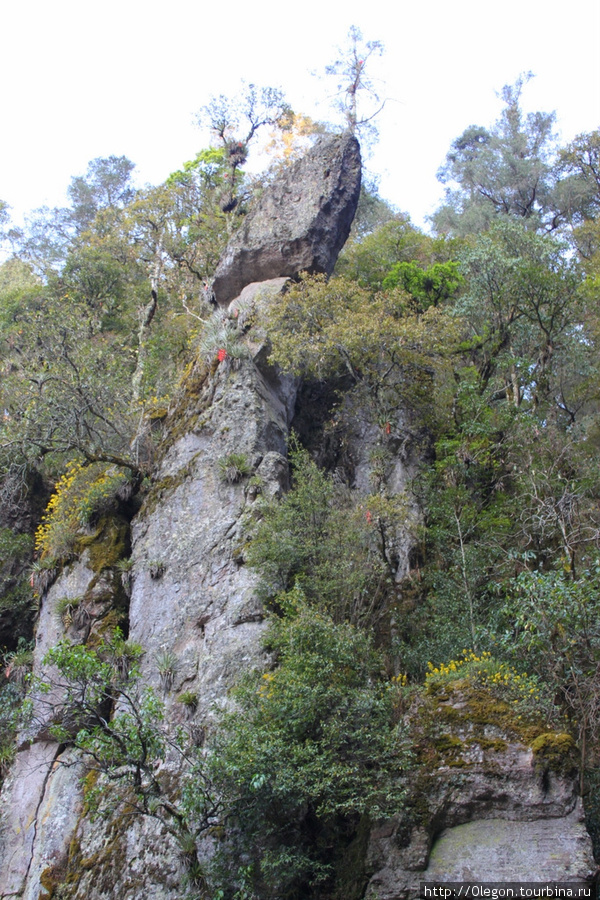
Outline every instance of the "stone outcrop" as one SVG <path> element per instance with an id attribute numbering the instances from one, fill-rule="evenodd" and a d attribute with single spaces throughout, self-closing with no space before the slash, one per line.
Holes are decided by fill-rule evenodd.
<path id="1" fill-rule="evenodd" d="M 586 830 L 581 800 L 578 796 L 577 765 L 574 744 L 568 735 L 551 732 L 539 734 L 541 723 L 518 720 L 507 704 L 485 688 L 466 688 L 460 680 L 444 694 L 429 696 L 419 709 L 412 709 L 412 725 L 421 755 L 421 767 L 416 771 L 406 811 L 400 816 L 372 829 L 365 857 L 366 888 L 365 900 L 408 900 L 419 895 L 419 882 L 526 882 L 547 881 L 589 884 L 595 870 L 590 838 Z"/>
<path id="2" fill-rule="evenodd" d="M 358 201 L 361 179 L 360 149 L 357 140 L 349 134 L 321 138 L 305 156 L 291 165 L 265 189 L 230 242 L 217 268 L 212 286 L 217 303 L 223 306 L 239 295 L 246 285 L 282 276 L 296 277 L 301 271 L 330 274 L 340 251 L 348 236 Z"/>
<path id="3" fill-rule="evenodd" d="M 243 350 L 237 357 L 197 359 L 184 378 L 167 422 L 167 436 L 151 488 L 130 527 L 132 568 L 128 572 L 128 637 L 143 646 L 142 679 L 163 698 L 168 725 L 185 727 L 200 745 L 215 706 L 222 706 L 241 671 L 265 664 L 263 610 L 257 596 L 257 575 L 245 565 L 246 540 L 262 496 L 278 496 L 288 488 L 287 440 L 297 408 L 299 382 L 268 364 L 268 344 L 256 323 L 255 311 L 276 302 L 287 281 L 302 269 L 330 272 L 351 225 L 360 186 L 360 156 L 354 137 L 325 138 L 264 194 L 228 248 L 215 277 L 214 290 L 224 315 L 238 331 Z M 490 722 L 477 734 L 463 717 L 428 762 L 428 776 L 412 792 L 412 813 L 378 825 L 362 837 L 360 873 L 347 896 L 369 900 L 401 900 L 418 896 L 418 881 L 445 877 L 510 880 L 529 856 L 528 879 L 545 870 L 555 880 L 584 880 L 591 865 L 590 844 L 584 829 L 572 770 L 539 773 L 530 744 Z M 82 768 L 75 756 L 50 740 L 49 727 L 61 698 L 47 696 L 36 711 L 36 726 L 21 736 L 20 752 L 2 793 L 0 848 L 0 899 L 41 900 L 65 895 L 72 900 L 180 900 L 182 865 L 174 842 L 158 821 L 121 811 L 106 819 L 89 817 L 81 782 Z M 88 618 L 70 626 L 69 636 L 78 642 L 124 606 L 111 549 L 118 541 L 106 531 L 104 555 L 94 557 L 93 544 L 43 592 L 34 665 L 39 675 L 44 654 L 66 631 L 56 614 L 60 599 L 83 597 Z M 343 436 L 346 453 L 353 459 L 347 484 L 360 493 L 372 491 L 373 454 L 381 442 L 381 428 L 353 409 L 354 431 Z M 403 493 L 416 464 L 406 427 L 399 418 L 387 440 L 385 482 L 390 492 Z M 411 540 L 408 531 L 398 538 L 393 560 L 398 581 L 407 573 Z M 245 461 L 239 476 L 229 476 L 228 461 L 234 454 Z M 184 693 L 196 697 L 193 711 L 179 700 Z M 518 829 L 519 847 L 510 847 L 511 829 Z M 163 774 L 175 780 L 178 772 L 167 763 Z M 130 543 L 119 530 L 122 557 Z M 166 658 L 172 660 L 168 679 L 164 672 Z"/>
<path id="4" fill-rule="evenodd" d="M 257 576 L 244 565 L 245 536 L 259 495 L 274 496 L 287 487 L 288 471 L 286 444 L 296 401 L 297 379 L 280 375 L 268 362 L 263 335 L 256 329 L 245 338 L 247 349 L 239 360 L 197 360 L 184 380 L 169 421 L 169 437 L 152 488 L 131 530 L 129 638 L 144 647 L 143 679 L 163 697 L 170 725 L 184 724 L 200 742 L 213 705 L 225 703 L 228 690 L 245 668 L 263 665 L 263 611 L 256 597 Z M 85 811 L 80 768 L 50 737 L 48 729 L 60 708 L 60 695 L 40 698 L 33 727 L 21 736 L 21 752 L 3 791 L 0 830 L 0 898 L 19 897 L 36 900 L 66 879 L 71 899 L 174 900 L 180 896 L 181 862 L 171 841 L 155 821 L 141 818 L 92 821 Z M 228 253 L 229 262 L 219 268 L 230 300 L 245 289 L 237 304 L 235 323 L 245 332 L 244 315 L 275 300 L 289 276 L 304 268 L 329 272 L 347 236 L 355 210 L 360 181 L 360 157 L 356 140 L 348 137 L 323 141 L 306 162 L 293 165 L 254 214 L 250 255 Z M 101 572 L 92 571 L 87 554 L 66 569 L 42 598 L 34 671 L 40 675 L 45 652 L 65 633 L 56 611 L 60 598 L 84 596 L 91 615 L 107 615 L 98 588 L 117 580 L 110 565 Z M 224 479 L 222 463 L 233 453 L 243 456 L 253 478 Z M 260 258 L 258 243 L 269 240 L 271 215 L 279 217 L 285 226 Z M 182 691 L 193 692 L 199 700 L 192 719 L 177 698 Z M 166 684 L 159 661 L 170 653 L 178 660 Z M 86 640 L 86 634 L 72 633 L 72 640 Z M 294 189 L 295 178 L 301 178 L 300 190 Z"/>

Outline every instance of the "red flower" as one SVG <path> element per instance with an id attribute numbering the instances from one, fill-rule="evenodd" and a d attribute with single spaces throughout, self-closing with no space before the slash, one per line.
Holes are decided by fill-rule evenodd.
<path id="1" fill-rule="evenodd" d="M 368 509 L 366 512 L 366 520 L 368 524 L 371 524 L 372 522 L 372 515 L 370 511 Z"/>
<path id="2" fill-rule="evenodd" d="M 220 362 L 224 361 L 227 357 L 227 351 L 223 348 L 222 348 L 218 350 L 217 357 L 218 361 Z"/>
<path id="3" fill-rule="evenodd" d="M 385 425 L 385 431 L 386 435 L 389 435 L 391 432 L 391 426 L 389 422 L 388 421 Z"/>

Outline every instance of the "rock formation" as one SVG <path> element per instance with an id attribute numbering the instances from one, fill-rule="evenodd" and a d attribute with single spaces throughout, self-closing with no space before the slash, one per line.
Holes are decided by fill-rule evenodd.
<path id="1" fill-rule="evenodd" d="M 518 721 L 489 689 L 466 687 L 459 681 L 446 694 L 429 696 L 419 710 L 413 710 L 413 728 L 421 731 L 420 751 L 426 761 L 416 776 L 418 783 L 403 815 L 372 829 L 365 857 L 365 872 L 368 882 L 364 900 L 403 900 L 419 896 L 419 882 L 559 882 L 588 883 L 595 868 L 576 779 L 577 765 L 574 742 L 568 735 L 553 732 L 537 734 L 530 722 Z"/>
<path id="2" fill-rule="evenodd" d="M 131 526 L 129 637 L 144 647 L 143 679 L 163 696 L 170 724 L 183 724 L 187 715 L 177 696 L 186 690 L 198 698 L 190 726 L 200 734 L 210 719 L 212 705 L 226 702 L 227 692 L 242 670 L 263 664 L 263 612 L 256 596 L 256 575 L 244 565 L 244 543 L 258 493 L 249 478 L 223 478 L 228 457 L 241 454 L 264 495 L 278 495 L 288 487 L 286 443 L 297 408 L 298 381 L 269 366 L 263 338 L 255 328 L 244 335 L 246 351 L 235 360 L 197 359 L 186 375 L 168 419 L 168 435 L 152 486 Z M 532 750 L 528 745 L 495 733 L 486 746 L 473 742 L 461 768 L 439 761 L 428 785 L 427 823 L 408 827 L 402 818 L 376 826 L 362 843 L 360 870 L 347 897 L 393 900 L 415 896 L 415 884 L 423 877 L 466 877 L 485 880 L 489 873 L 486 847 L 492 842 L 496 861 L 506 845 L 507 828 L 518 827 L 522 843 L 540 871 L 550 841 L 562 848 L 552 878 L 584 879 L 590 864 L 589 841 L 581 826 L 573 773 L 553 774 L 544 788 L 532 764 Z M 40 711 L 38 730 L 23 735 L 15 764 L 2 793 L 0 848 L 0 899 L 43 900 L 59 896 L 77 900 L 178 900 L 181 869 L 173 842 L 157 822 L 140 817 L 92 820 L 85 808 L 77 758 L 50 740 Z M 350 229 L 361 183 L 358 143 L 349 135 L 323 139 L 267 189 L 230 244 L 215 274 L 214 291 L 220 306 L 230 305 L 232 317 L 275 302 L 286 280 L 304 270 L 330 272 Z M 100 632 L 123 607 L 111 554 L 123 522 L 96 538 L 107 543 L 106 552 L 93 554 L 92 547 L 60 574 L 56 583 L 43 593 L 37 636 L 36 669 L 49 646 L 60 637 L 56 607 L 64 597 L 84 597 L 92 621 L 85 630 Z M 355 461 L 356 489 L 366 489 L 376 428 L 365 421 L 348 442 Z M 411 462 L 397 446 L 388 482 L 398 492 L 406 483 Z M 457 837 L 467 842 L 462 870 L 447 863 Z M 175 661 L 167 683 L 161 675 L 159 660 L 170 654 Z M 493 871 L 506 881 L 511 862 L 506 854 Z M 406 573 L 409 547 L 403 545 L 398 575 Z"/>
<path id="3" fill-rule="evenodd" d="M 330 274 L 340 251 L 348 236 L 358 202 L 361 166 L 358 142 L 349 133 L 342 136 L 321 138 L 307 154 L 284 171 L 281 177 L 269 186 L 255 204 L 230 242 L 217 268 L 212 286 L 217 303 L 223 306 L 239 295 L 246 285 L 282 276 L 294 277 L 301 271 Z"/>

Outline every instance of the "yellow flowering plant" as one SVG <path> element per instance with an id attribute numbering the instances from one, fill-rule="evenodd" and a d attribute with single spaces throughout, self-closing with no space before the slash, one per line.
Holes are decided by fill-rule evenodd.
<path id="1" fill-rule="evenodd" d="M 68 558 L 73 551 L 78 536 L 99 515 L 111 508 L 118 497 L 126 492 L 130 477 L 125 471 L 114 466 L 101 463 L 89 465 L 73 460 L 67 464 L 65 472 L 58 481 L 37 529 L 35 539 L 35 548 L 43 558 L 59 560 Z"/>
<path id="2" fill-rule="evenodd" d="M 494 658 L 489 651 L 477 653 L 472 650 L 463 650 L 461 657 L 434 666 L 430 661 L 425 679 L 425 689 L 427 693 L 436 693 L 452 684 L 472 689 L 483 688 L 489 691 L 500 699 L 513 705 L 517 718 L 540 714 L 551 720 L 556 717 L 557 712 L 547 687 L 537 676 L 519 672 L 507 663 Z"/>

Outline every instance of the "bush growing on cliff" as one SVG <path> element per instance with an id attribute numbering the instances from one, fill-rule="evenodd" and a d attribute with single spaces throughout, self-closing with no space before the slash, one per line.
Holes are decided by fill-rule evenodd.
<path id="1" fill-rule="evenodd" d="M 263 589 L 269 602 L 277 606 L 279 595 L 299 585 L 308 603 L 332 616 L 336 622 L 349 621 L 355 624 L 373 625 L 385 611 L 387 598 L 392 588 L 394 568 L 391 547 L 397 519 L 406 512 L 403 497 L 397 497 L 390 501 L 379 495 L 354 499 L 348 490 L 336 485 L 328 474 L 319 469 L 306 450 L 292 442 L 290 453 L 294 479 L 293 487 L 281 501 L 266 502 L 262 507 L 262 519 L 255 531 L 248 553 L 248 562 L 262 575 Z"/>
<path id="2" fill-rule="evenodd" d="M 265 645 L 279 663 L 272 671 L 248 674 L 234 692 L 237 709 L 224 715 L 212 749 L 212 775 L 225 799 L 231 824 L 230 841 L 223 852 L 227 865 L 240 869 L 252 896 L 270 898 L 311 896 L 316 885 L 330 882 L 336 863 L 355 833 L 361 815 L 376 819 L 399 811 L 405 795 L 405 774 L 411 758 L 402 726 L 394 722 L 394 702 L 398 688 L 381 679 L 382 661 L 367 634 L 347 623 L 339 623 L 307 606 L 299 591 L 288 597 L 287 616 L 272 620 Z M 233 897 L 231 877 L 224 896 Z"/>
<path id="3" fill-rule="evenodd" d="M 308 607 L 299 589 L 286 597 L 286 616 L 272 619 L 264 645 L 276 665 L 270 671 L 247 674 L 233 693 L 236 708 L 218 714 L 216 726 L 205 749 L 196 747 L 188 730 L 170 727 L 164 718 L 164 705 L 149 688 L 141 688 L 139 662 L 142 649 L 125 641 L 118 632 L 94 649 L 64 641 L 48 652 L 43 664 L 58 673 L 49 680 L 34 682 L 37 708 L 45 702 L 56 712 L 57 691 L 60 695 L 60 721 L 51 728 L 56 740 L 80 749 L 88 771 L 96 776 L 86 789 L 87 802 L 107 811 L 123 805 L 131 815 L 149 816 L 160 821 L 179 846 L 188 877 L 198 888 L 210 882 L 230 900 L 242 886 L 264 898 L 301 897 L 318 886 L 332 883 L 335 867 L 364 817 L 378 818 L 398 811 L 403 805 L 411 756 L 406 736 L 394 713 L 399 686 L 382 678 L 383 662 L 367 633 Z M 197 851 L 198 841 L 216 827 L 224 839 L 211 865 L 200 865 Z M 169 760 L 184 768 L 174 789 Z"/>
<path id="4" fill-rule="evenodd" d="M 124 470 L 101 463 L 85 466 L 72 460 L 67 466 L 65 474 L 58 481 L 36 533 L 36 549 L 47 559 L 60 561 L 69 558 L 73 552 L 78 535 L 103 513 L 115 508 L 121 500 L 128 498 L 132 491 L 132 480 Z"/>
<path id="5" fill-rule="evenodd" d="M 203 883 L 203 873 L 197 857 L 196 843 L 200 836 L 222 821 L 222 805 L 212 788 L 204 762 L 184 730 L 170 729 L 165 721 L 164 705 L 151 689 L 142 685 L 140 678 L 141 647 L 128 641 L 117 630 L 94 649 L 63 640 L 46 654 L 42 664 L 55 675 L 34 681 L 34 701 L 28 704 L 29 715 L 47 706 L 56 722 L 50 729 L 55 741 L 75 747 L 81 752 L 88 774 L 95 776 L 86 782 L 86 800 L 90 808 L 107 813 L 121 807 L 130 815 L 147 816 L 157 820 L 178 844 L 188 883 L 198 887 Z M 173 789 L 173 780 L 163 768 L 168 756 L 179 765 L 186 765 L 188 773 L 181 792 Z"/>
<path id="6" fill-rule="evenodd" d="M 268 314 L 267 328 L 272 345 L 271 359 L 285 370 L 321 380 L 343 375 L 350 378 L 353 392 L 373 421 L 394 421 L 400 413 L 429 411 L 436 387 L 445 370 L 445 358 L 458 336 L 458 324 L 442 309 L 431 306 L 423 314 L 414 312 L 414 298 L 399 288 L 384 292 L 375 292 L 347 278 L 339 277 L 328 280 L 324 276 L 303 276 L 300 283 L 289 290 Z"/>

